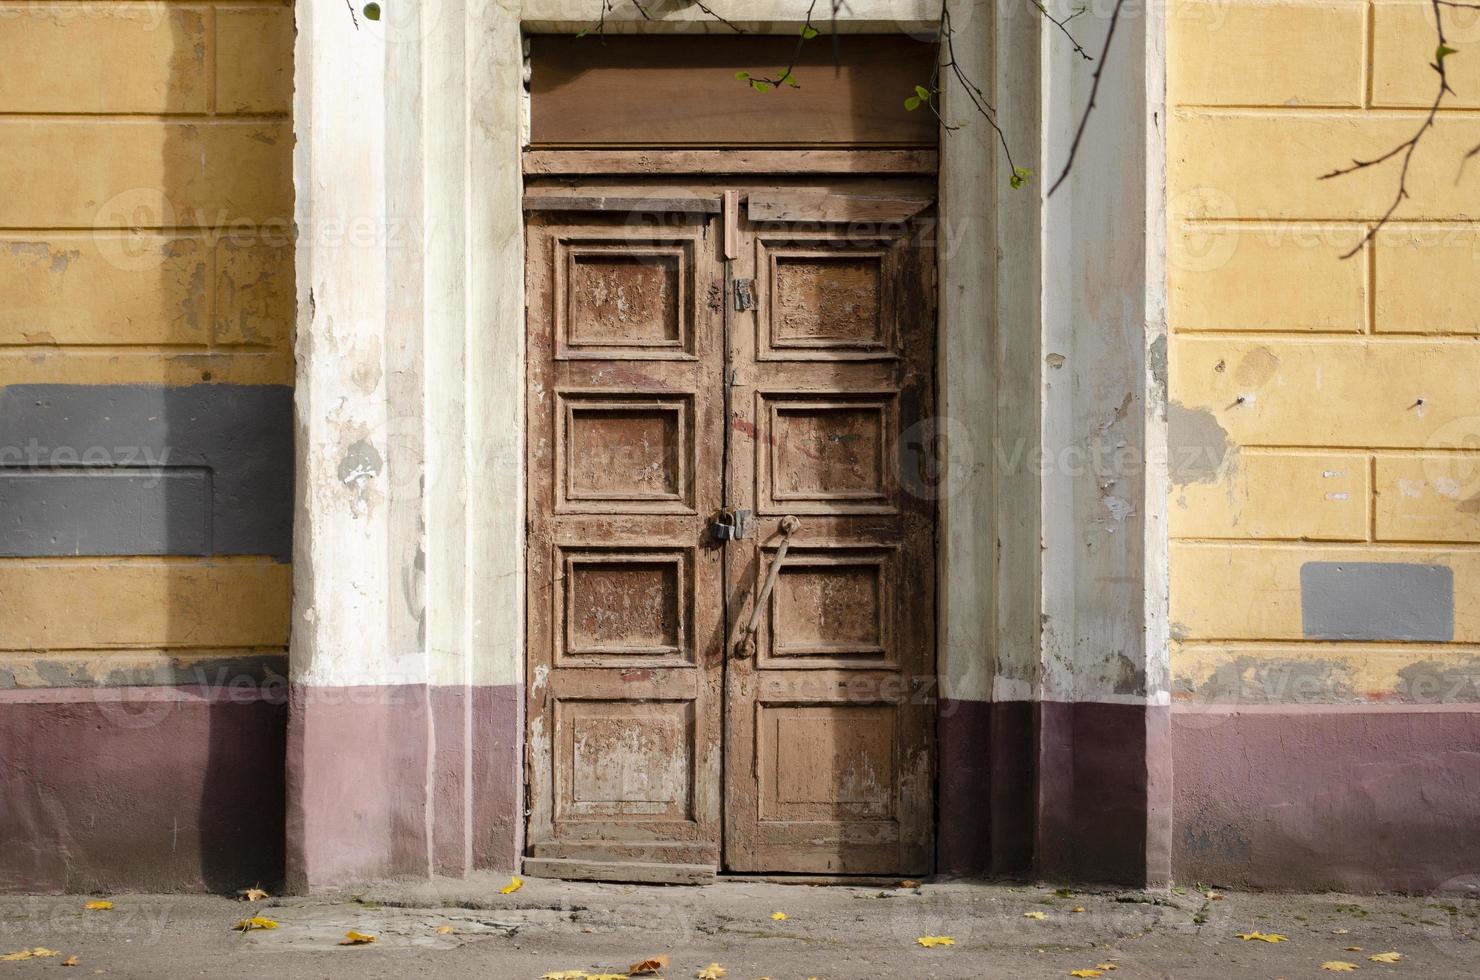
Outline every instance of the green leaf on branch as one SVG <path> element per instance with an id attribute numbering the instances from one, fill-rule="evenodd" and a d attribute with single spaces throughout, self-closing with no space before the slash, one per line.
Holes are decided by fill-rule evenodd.
<path id="1" fill-rule="evenodd" d="M 767 82 L 754 79 L 750 79 L 750 84 L 757 92 L 765 92 L 771 90 L 771 85 Z"/>
<path id="2" fill-rule="evenodd" d="M 904 106 L 907 111 L 913 111 L 918 109 L 922 103 L 922 99 L 917 96 L 908 96 L 904 101 Z"/>
<path id="3" fill-rule="evenodd" d="M 365 5 L 363 9 L 363 13 L 367 20 L 374 21 L 379 21 L 381 18 L 381 9 L 379 3 L 371 2 Z"/>
<path id="4" fill-rule="evenodd" d="M 926 88 L 924 86 L 916 85 L 914 91 L 919 100 L 924 101 L 929 101 L 932 93 Z"/>
<path id="5" fill-rule="evenodd" d="M 740 71 L 735 73 L 735 78 L 743 81 L 749 79 L 750 75 L 747 71 Z"/>
<path id="6" fill-rule="evenodd" d="M 1021 167 L 1015 167 L 1013 173 L 1009 179 L 1010 186 L 1014 189 L 1018 189 L 1028 183 L 1033 173 L 1030 169 Z"/>
<path id="7" fill-rule="evenodd" d="M 800 30 L 801 37 L 805 40 L 809 40 L 818 36 L 819 32 L 816 28 L 809 24 L 804 24 Z"/>
<path id="8" fill-rule="evenodd" d="M 1451 48 L 1441 43 L 1436 50 L 1436 60 L 1442 62 L 1447 55 L 1457 53 L 1457 49 Z"/>

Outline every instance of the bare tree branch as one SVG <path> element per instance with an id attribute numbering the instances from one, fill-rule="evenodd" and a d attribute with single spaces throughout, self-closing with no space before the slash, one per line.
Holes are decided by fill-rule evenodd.
<path id="1" fill-rule="evenodd" d="M 1079 120 L 1069 153 L 1061 172 L 1050 188 L 1046 196 L 1051 197 L 1068 176 L 1073 166 L 1090 117 L 1096 105 L 1096 99 L 1104 70 L 1107 64 L 1107 56 L 1112 43 L 1125 0 L 1116 0 L 1112 13 L 1098 63 L 1093 73 L 1088 101 Z"/>
<path id="2" fill-rule="evenodd" d="M 1084 48 L 1068 27 L 1068 22 L 1082 14 L 1085 8 L 1079 8 L 1065 18 L 1057 18 L 1051 13 L 1043 0 L 1028 0 L 1042 16 L 1054 25 L 1070 42 L 1074 51 L 1085 60 L 1095 60 Z"/>
<path id="3" fill-rule="evenodd" d="M 1429 67 L 1438 75 L 1435 95 L 1423 120 L 1414 134 L 1379 156 L 1367 159 L 1353 159 L 1352 163 L 1321 175 L 1320 180 L 1333 179 L 1378 166 L 1394 158 L 1401 157 L 1397 188 L 1391 203 L 1375 224 L 1371 225 L 1355 246 L 1340 257 L 1344 259 L 1357 255 L 1390 221 L 1404 200 L 1410 198 L 1407 182 L 1413 158 L 1423 139 L 1433 127 L 1446 96 L 1455 94 L 1448 80 L 1446 57 L 1456 51 L 1448 47 L 1443 22 L 1443 8 L 1480 10 L 1480 3 L 1457 0 L 1429 0 L 1434 14 L 1437 44 L 1434 58 Z M 1480 144 L 1468 151 L 1461 163 L 1461 167 L 1480 152 Z"/>

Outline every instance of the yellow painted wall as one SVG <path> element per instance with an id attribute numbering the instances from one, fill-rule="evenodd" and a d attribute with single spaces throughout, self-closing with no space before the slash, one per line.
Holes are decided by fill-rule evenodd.
<path id="1" fill-rule="evenodd" d="M 293 10 L 283 2 L 0 2 L 0 384 L 292 384 L 293 307 L 291 124 Z M 0 669 L 21 682 L 48 683 L 46 672 L 13 669 L 44 659 L 90 665 L 86 673 L 101 680 L 111 671 L 287 649 L 291 567 L 255 556 L 200 558 L 121 557 L 0 559 Z"/>
<path id="2" fill-rule="evenodd" d="M 1480 684 L 1480 208 L 1480 166 L 1459 177 L 1461 158 L 1480 134 L 1480 11 L 1445 10 L 1454 97 L 1417 151 L 1397 219 L 1349 260 L 1340 258 L 1388 207 L 1399 184 L 1397 162 L 1337 180 L 1317 179 L 1332 168 L 1386 151 L 1416 131 L 1436 90 L 1434 17 L 1428 0 L 1174 0 L 1169 19 L 1170 373 L 1174 487 L 1171 501 L 1174 692 L 1189 700 L 1337 701 L 1371 699 L 1474 700 Z M 1306 561 L 1411 562 L 1451 566 L 1455 585 L 1455 643 L 1314 642 L 1302 636 L 1299 568 Z"/>

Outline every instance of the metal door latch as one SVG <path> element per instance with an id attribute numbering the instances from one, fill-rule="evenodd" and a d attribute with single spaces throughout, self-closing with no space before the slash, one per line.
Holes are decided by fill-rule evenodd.
<path id="1" fill-rule="evenodd" d="M 754 309 L 756 305 L 755 296 L 755 279 L 735 279 L 733 283 L 734 297 L 734 307 L 737 312 L 742 312 Z"/>
<path id="2" fill-rule="evenodd" d="M 711 536 L 717 540 L 744 540 L 750 535 L 752 511 L 746 509 L 721 511 L 710 525 Z"/>

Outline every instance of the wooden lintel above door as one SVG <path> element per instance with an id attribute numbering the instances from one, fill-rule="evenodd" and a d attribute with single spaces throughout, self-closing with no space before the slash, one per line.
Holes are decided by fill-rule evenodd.
<path id="1" fill-rule="evenodd" d="M 525 149 L 522 168 L 526 176 L 717 176 L 740 175 L 752 178 L 758 175 L 934 175 L 938 169 L 938 152 L 934 149 L 805 149 L 783 148 L 690 149 Z"/>
<path id="2" fill-rule="evenodd" d="M 538 148 L 860 147 L 935 148 L 938 138 L 937 119 L 926 109 L 907 110 L 904 99 L 935 76 L 938 48 L 933 38 L 920 39 L 904 34 L 827 35 L 806 44 L 785 36 L 604 36 L 534 35 L 530 37 L 531 146 Z"/>

